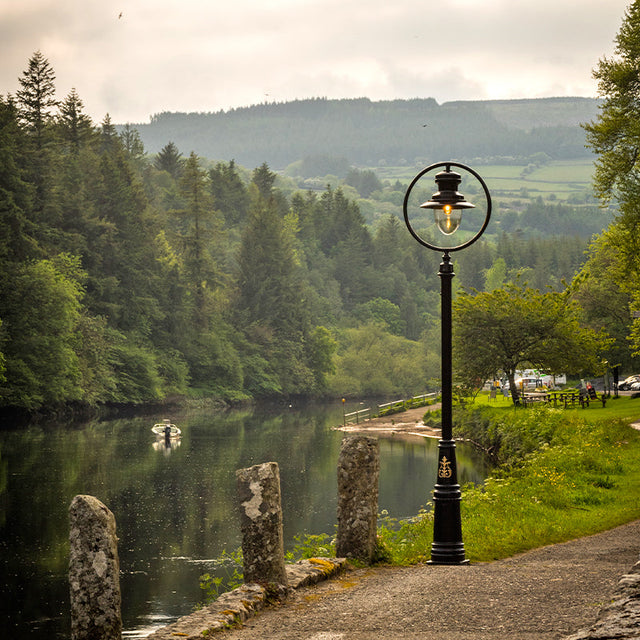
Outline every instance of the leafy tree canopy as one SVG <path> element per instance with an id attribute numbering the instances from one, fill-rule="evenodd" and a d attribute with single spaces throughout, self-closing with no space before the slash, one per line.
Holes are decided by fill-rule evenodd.
<path id="1" fill-rule="evenodd" d="M 455 366 L 461 379 L 476 386 L 481 385 L 488 379 L 502 375 L 508 378 L 513 399 L 517 402 L 518 394 L 515 384 L 515 370 L 532 367 L 555 373 L 565 372 L 569 374 L 585 373 L 600 374 L 603 367 L 598 355 L 607 342 L 593 330 L 580 327 L 578 306 L 571 303 L 566 294 L 550 291 L 543 293 L 513 282 L 491 292 L 461 293 L 454 303 L 454 336 L 453 341 Z"/>

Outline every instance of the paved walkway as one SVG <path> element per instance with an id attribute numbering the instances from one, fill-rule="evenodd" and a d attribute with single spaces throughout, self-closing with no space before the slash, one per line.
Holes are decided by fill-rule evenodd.
<path id="1" fill-rule="evenodd" d="M 569 542 L 537 549 L 506 560 L 462 566 L 423 566 L 358 569 L 323 583 L 299 590 L 282 606 L 265 610 L 248 620 L 242 628 L 222 632 L 220 637 L 226 640 L 409 640 L 421 639 L 448 640 L 557 640 L 592 624 L 602 606 L 608 603 L 622 575 L 628 572 L 639 559 L 640 543 L 640 520 L 603 533 Z"/>

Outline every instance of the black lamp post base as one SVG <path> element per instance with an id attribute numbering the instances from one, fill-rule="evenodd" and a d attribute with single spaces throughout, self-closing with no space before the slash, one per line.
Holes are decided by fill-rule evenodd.
<path id="1" fill-rule="evenodd" d="M 462 538 L 461 515 L 461 493 L 457 478 L 456 446 L 454 440 L 450 437 L 440 440 L 439 445 L 438 477 L 433 494 L 433 502 L 434 524 L 430 564 L 467 564 Z M 450 421 L 446 421 L 446 426 L 447 435 L 451 433 Z M 443 433 L 445 430 L 445 424 L 443 424 Z"/>
<path id="2" fill-rule="evenodd" d="M 464 544 L 460 543 L 454 543 L 450 544 L 444 543 L 436 543 L 434 542 L 431 549 L 431 559 L 426 563 L 430 565 L 469 565 L 469 560 L 465 558 Z"/>

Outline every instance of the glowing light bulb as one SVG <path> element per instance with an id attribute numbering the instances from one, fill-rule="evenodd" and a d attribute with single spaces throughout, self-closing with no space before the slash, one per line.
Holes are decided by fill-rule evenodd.
<path id="1" fill-rule="evenodd" d="M 434 209 L 434 219 L 440 230 L 444 235 L 451 235 L 457 230 L 461 222 L 462 212 L 460 209 L 454 209 L 449 203 L 438 209 Z"/>

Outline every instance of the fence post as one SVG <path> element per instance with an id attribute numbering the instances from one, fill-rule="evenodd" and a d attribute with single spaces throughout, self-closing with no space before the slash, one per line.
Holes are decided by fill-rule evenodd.
<path id="1" fill-rule="evenodd" d="M 236 471 L 238 496 L 240 504 L 244 577 L 245 583 L 274 583 L 286 587 L 288 583 L 284 561 L 283 538 L 283 525 L 281 503 L 279 468 L 277 462 L 269 462 Z"/>
<path id="2" fill-rule="evenodd" d="M 119 580 L 119 561 L 118 556 L 115 518 L 112 512 L 96 498 L 88 495 L 77 495 L 72 501 L 69 509 L 70 521 L 70 556 L 69 571 L 71 614 L 71 640 L 120 640 L 122 631 L 121 608 L 121 596 Z"/>
<path id="3" fill-rule="evenodd" d="M 338 526 L 336 546 L 336 556 L 341 557 L 352 557 L 371 563 L 375 552 L 377 535 L 378 483 L 380 466 L 379 455 L 379 441 L 373 438 L 362 436 L 352 436 L 343 439 L 338 462 L 338 501 L 337 514 Z"/>

